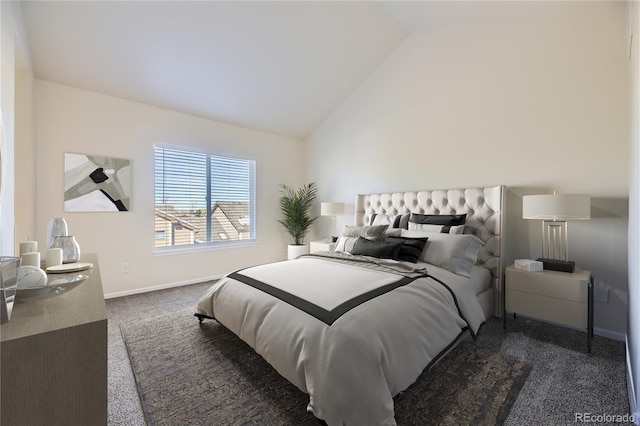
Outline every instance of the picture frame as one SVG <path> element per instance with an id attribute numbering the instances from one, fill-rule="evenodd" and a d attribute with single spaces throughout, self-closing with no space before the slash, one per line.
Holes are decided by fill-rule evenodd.
<path id="1" fill-rule="evenodd" d="M 64 212 L 123 212 L 130 211 L 131 205 L 130 197 L 131 191 L 131 161 L 127 159 L 121 159 L 112 157 L 72 153 L 65 153 L 64 164 Z"/>

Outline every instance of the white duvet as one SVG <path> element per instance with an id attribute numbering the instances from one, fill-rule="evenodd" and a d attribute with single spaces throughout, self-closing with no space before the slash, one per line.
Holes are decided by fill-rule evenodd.
<path id="1" fill-rule="evenodd" d="M 428 365 L 443 352 L 469 327 L 474 334 L 486 318 L 467 279 L 449 279 L 446 287 L 429 277 L 421 277 L 347 310 L 336 318 L 321 320 L 280 299 L 239 281 L 226 277 L 216 282 L 199 301 L 195 313 L 213 317 L 252 347 L 285 378 L 310 396 L 308 410 L 331 425 L 395 425 L 393 397 L 411 385 Z M 245 269 L 242 274 L 297 297 L 306 298 L 320 311 L 333 312 L 344 310 L 344 303 L 379 286 L 389 285 L 404 277 L 395 272 L 361 262 L 362 256 L 352 263 L 314 256 L 306 257 Z M 390 266 L 409 274 L 414 265 L 392 261 Z M 426 263 L 417 266 L 430 268 Z M 447 287 L 455 294 L 455 299 Z"/>

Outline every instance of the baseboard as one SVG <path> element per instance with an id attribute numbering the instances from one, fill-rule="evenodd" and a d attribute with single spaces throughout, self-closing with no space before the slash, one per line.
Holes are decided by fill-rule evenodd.
<path id="1" fill-rule="evenodd" d="M 630 413 L 633 417 L 633 421 L 635 425 L 640 425 L 640 408 L 637 403 L 637 400 L 635 390 L 635 386 L 633 380 L 633 374 L 632 367 L 630 363 L 629 346 L 627 336 L 625 336 L 626 350 L 627 381 L 630 409 Z"/>
<path id="2" fill-rule="evenodd" d="M 626 341 L 626 335 L 623 333 L 613 331 L 606 329 L 595 327 L 594 328 L 594 334 L 603 337 L 623 342 Z"/>
<path id="3" fill-rule="evenodd" d="M 164 284 L 148 287 L 139 288 L 135 289 L 117 292 L 108 293 L 104 295 L 104 299 L 108 299 L 133 295 L 138 294 L 167 289 L 177 287 L 200 283 L 202 282 L 215 280 L 219 279 L 225 275 L 217 275 L 215 276 L 205 277 L 201 278 L 177 282 Z"/>
<path id="4" fill-rule="evenodd" d="M 594 327 L 594 335 L 595 335 L 615 340 L 624 342 L 626 335 L 622 333 L 598 327 Z M 518 317 L 525 318 L 550 324 L 572 329 L 574 330 L 581 331 L 586 333 L 586 329 L 583 329 L 560 324 L 554 322 L 542 320 L 524 315 L 518 313 Z"/>

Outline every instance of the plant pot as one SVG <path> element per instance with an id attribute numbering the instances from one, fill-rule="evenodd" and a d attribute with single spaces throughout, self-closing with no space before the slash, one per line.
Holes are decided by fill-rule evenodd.
<path id="1" fill-rule="evenodd" d="M 309 246 L 309 244 L 295 245 L 291 244 L 289 245 L 288 246 L 288 260 L 294 259 L 301 255 L 310 253 Z"/>

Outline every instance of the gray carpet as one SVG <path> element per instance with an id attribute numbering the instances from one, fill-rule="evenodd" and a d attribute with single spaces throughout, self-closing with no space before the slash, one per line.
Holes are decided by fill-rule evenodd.
<path id="1" fill-rule="evenodd" d="M 232 333 L 215 321 L 206 321 L 200 325 L 196 323 L 191 308 L 159 316 L 137 323 L 123 324 L 121 328 L 132 365 L 147 422 L 152 426 L 261 424 L 318 425 L 317 419 L 306 411 L 309 397 L 284 379 L 260 356 Z M 396 421 L 401 425 L 435 424 L 457 426 L 462 424 L 477 425 L 503 424 L 529 372 L 529 365 L 470 342 L 463 342 L 438 363 L 429 374 L 424 375 L 394 400 Z"/>
<path id="2" fill-rule="evenodd" d="M 186 286 L 106 300 L 108 318 L 108 424 L 122 426 L 145 426 L 144 418 L 129 359 L 120 330 L 120 325 L 139 321 L 156 316 L 163 313 L 180 310 L 194 306 L 199 298 L 212 283 L 202 283 Z"/>
<path id="3" fill-rule="evenodd" d="M 576 424 L 575 413 L 587 412 L 594 414 L 623 415 L 629 411 L 625 374 L 625 352 L 624 343 L 596 336 L 593 342 L 593 355 L 586 355 L 585 333 L 520 318 L 516 322 L 509 320 L 507 332 L 503 332 L 501 320 L 492 319 L 482 326 L 477 344 L 531 364 L 531 371 L 506 421 L 505 425 L 527 425 L 531 424 L 550 425 Z M 210 284 L 204 283 L 167 290 L 107 300 L 107 308 L 109 316 L 109 425 L 144 425 L 144 419 L 129 360 L 119 329 L 120 325 L 137 321 L 171 311 L 175 311 L 194 306 L 200 296 Z"/>
<path id="4" fill-rule="evenodd" d="M 514 358 L 531 362 L 532 370 L 505 424 L 514 426 L 523 424 L 562 425 L 576 424 L 576 413 L 590 413 L 594 415 L 624 415 L 629 413 L 625 363 L 625 344 L 621 342 L 596 336 L 592 343 L 592 355 L 586 354 L 586 333 L 525 319 L 519 318 L 515 321 L 509 319 L 506 334 L 502 329 L 502 322 L 494 319 L 482 327 L 478 344 L 490 347 L 499 347 L 501 353 Z"/>

